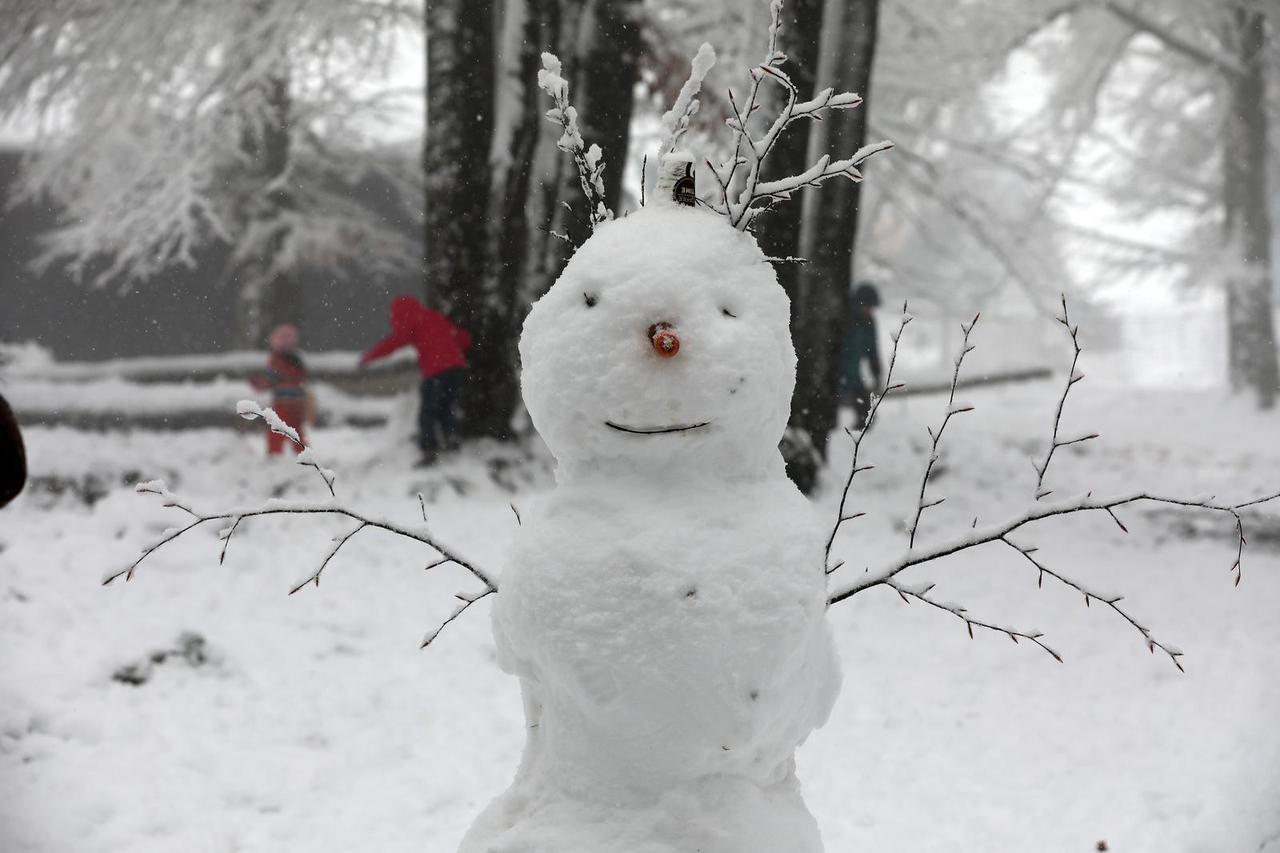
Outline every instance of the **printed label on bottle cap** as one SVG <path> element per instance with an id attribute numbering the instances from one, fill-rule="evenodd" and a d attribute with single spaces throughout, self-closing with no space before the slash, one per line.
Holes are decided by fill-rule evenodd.
<path id="1" fill-rule="evenodd" d="M 676 204 L 686 206 L 696 206 L 697 202 L 694 162 L 691 155 L 681 153 L 668 155 L 663 158 L 656 181 L 656 197 L 664 204 Z"/>

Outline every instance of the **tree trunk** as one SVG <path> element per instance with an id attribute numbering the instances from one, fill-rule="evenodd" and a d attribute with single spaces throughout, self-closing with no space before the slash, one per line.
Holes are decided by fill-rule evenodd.
<path id="1" fill-rule="evenodd" d="M 269 118 L 246 134 L 240 145 L 252 166 L 245 184 L 244 214 L 247 219 L 245 233 L 250 245 L 234 247 L 228 273 L 239 286 L 238 343 L 242 349 L 262 348 L 271 329 L 285 323 L 302 326 L 302 304 L 301 283 L 296 269 L 280 269 L 279 260 L 290 227 L 284 216 L 296 208 L 296 202 L 285 181 L 290 155 L 291 99 L 288 78 L 279 73 L 262 82 Z"/>
<path id="2" fill-rule="evenodd" d="M 562 0 L 562 24 L 557 42 L 585 143 L 600 145 L 606 165 L 604 176 L 606 204 L 620 216 L 623 171 L 626 163 L 640 48 L 640 0 Z M 547 241 L 542 280 L 536 296 L 552 282 L 572 253 L 572 247 L 579 245 L 591 235 L 590 209 L 582 192 L 578 173 L 567 154 L 555 151 L 556 197 L 548 202 L 551 218 L 545 226 L 569 237 L 569 242 L 552 239 Z M 549 124 L 545 140 L 552 148 L 559 131 Z"/>
<path id="3" fill-rule="evenodd" d="M 490 152 L 494 129 L 494 34 L 495 12 L 492 0 L 428 0 L 425 9 L 427 36 L 427 124 L 422 152 L 427 191 L 424 242 L 425 293 L 428 301 L 472 334 L 467 380 L 461 392 L 462 428 L 465 435 L 506 436 L 513 404 L 502 398 L 512 388 L 513 372 L 508 326 L 502 308 L 482 284 L 489 279 L 485 266 L 489 216 Z"/>
<path id="4" fill-rule="evenodd" d="M 849 289 L 857 232 L 861 185 L 842 180 L 827 184 L 819 191 L 805 193 L 799 255 L 809 260 L 800 270 L 793 313 L 806 331 L 803 349 L 798 352 L 800 366 L 792 419 L 807 431 L 824 460 L 828 436 L 837 425 L 840 384 L 839 369 L 841 348 L 850 315 Z M 868 96 L 877 35 L 879 0 L 826 0 L 818 77 L 821 85 Z M 837 158 L 849 156 L 866 142 L 868 112 L 867 103 L 856 109 L 839 111 L 811 127 L 808 161 L 812 162 L 826 152 Z"/>
<path id="5" fill-rule="evenodd" d="M 782 7 L 781 49 L 787 54 L 788 61 L 784 69 L 804 100 L 814 92 L 819 54 L 819 34 L 823 32 L 823 0 L 795 0 Z M 799 256 L 802 206 L 798 197 L 761 216 L 754 227 L 760 247 L 768 255 L 775 257 Z M 813 122 L 799 122 L 787 130 L 778 141 L 765 164 L 762 179 L 769 180 L 803 172 L 808 165 L 809 143 Z M 803 370 L 804 359 L 800 352 L 807 348 L 809 330 L 803 324 L 796 312 L 800 267 L 793 263 L 777 264 L 778 278 L 792 300 L 792 326 L 794 339 Z M 765 117 L 772 117 L 783 96 L 779 88 L 765 81 L 763 90 L 769 95 L 761 112 Z M 800 408 L 793 406 L 793 413 L 798 413 Z"/>
<path id="6" fill-rule="evenodd" d="M 1273 408 L 1280 389 L 1280 370 L 1275 339 L 1271 251 L 1271 223 L 1268 193 L 1268 122 L 1265 55 L 1268 36 L 1265 14 L 1240 8 L 1233 13 L 1243 74 L 1229 76 L 1230 98 L 1224 142 L 1224 170 L 1225 234 L 1228 247 L 1235 256 L 1227 281 L 1228 362 L 1232 387 L 1252 389 L 1262 409 Z"/>
<path id="7" fill-rule="evenodd" d="M 618 204 L 630 124 L 639 44 L 638 0 L 508 0 L 499 4 L 432 0 L 428 7 L 429 48 L 428 211 L 428 285 L 439 301 L 473 336 L 469 378 L 462 397 L 466 433 L 507 438 L 519 400 L 517 342 L 526 305 L 544 291 L 568 259 L 569 248 L 549 233 L 568 229 L 565 201 L 585 223 L 585 207 L 568 190 L 580 193 L 570 160 L 555 149 L 555 129 L 543 118 L 550 105 L 535 84 L 543 50 L 561 54 L 587 140 L 601 145 L 611 166 L 604 175 L 611 204 Z M 461 78 L 455 69 L 468 69 Z"/>
<path id="8" fill-rule="evenodd" d="M 792 299 L 792 332 L 797 354 L 797 383 L 792 405 L 793 444 L 787 450 L 789 474 L 806 493 L 816 484 L 817 467 L 825 458 L 829 432 L 836 426 L 839 400 L 838 363 L 848 305 L 848 287 L 857 221 L 858 185 L 833 180 L 820 190 L 803 190 L 799 198 L 762 217 L 757 232 L 765 253 L 777 257 L 798 256 L 808 259 L 808 264 L 778 264 L 778 278 Z M 787 70 L 803 99 L 809 97 L 819 85 L 867 94 L 876 36 L 878 0 L 799 0 L 784 7 L 784 49 L 789 58 Z M 771 154 L 767 178 L 799 173 L 823 153 L 846 157 L 863 144 L 866 130 L 866 105 L 855 110 L 838 111 L 821 121 L 792 126 Z"/>
<path id="9" fill-rule="evenodd" d="M 490 157 L 493 173 L 488 205 L 491 212 L 487 229 L 485 274 L 476 285 L 488 309 L 483 319 L 489 359 L 482 382 L 475 383 L 469 400 L 477 413 L 477 433 L 503 438 L 510 436 L 512 420 L 519 404 L 519 383 L 517 343 L 528 297 L 532 244 L 546 236 L 535 229 L 541 221 L 537 207 L 530 203 L 540 182 L 534 178 L 546 107 L 535 84 L 542 50 L 554 50 L 559 26 L 560 0 L 508 0 L 503 4 L 500 43 L 497 52 L 496 115 Z"/>
<path id="10" fill-rule="evenodd" d="M 586 9 L 575 78 L 576 86 L 571 91 L 578 110 L 584 138 L 587 144 L 599 144 L 607 165 L 603 176 L 607 206 L 621 216 L 623 171 L 626 166 L 640 47 L 640 0 L 591 0 Z M 577 200 L 585 210 L 575 172 L 573 176 Z"/>

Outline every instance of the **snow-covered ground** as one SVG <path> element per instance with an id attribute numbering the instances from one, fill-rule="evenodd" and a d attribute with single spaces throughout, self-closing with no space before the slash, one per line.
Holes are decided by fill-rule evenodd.
<path id="1" fill-rule="evenodd" d="M 323 486 L 312 470 L 262 461 L 261 438 L 225 430 L 97 434 L 39 427 L 27 433 L 34 484 L 0 516 L 0 851 L 86 851 L 452 851 L 477 811 L 509 783 L 524 738 L 516 681 L 497 670 L 484 602 L 421 652 L 417 643 L 476 582 L 451 567 L 422 572 L 430 553 L 371 531 L 360 534 L 328 569 L 322 586 L 286 596 L 350 525 L 329 519 L 246 522 L 220 566 L 214 530 L 194 535 L 145 562 L 133 582 L 102 588 L 98 579 L 126 563 L 181 515 L 131 491 L 129 482 L 159 477 L 200 506 L 239 505 L 271 496 L 318 497 Z M 1047 580 L 1043 591 L 1018 555 L 993 547 L 907 574 L 990 620 L 1041 630 L 1067 660 L 1061 665 L 1033 647 L 980 631 L 972 642 L 957 620 L 875 588 L 831 609 L 844 664 L 845 687 L 832 718 L 800 751 L 800 775 L 830 851 L 1090 851 L 1102 840 L 1114 851 L 1280 852 L 1280 506 L 1255 516 L 1239 589 L 1228 574 L 1235 547 L 1229 520 L 1160 510 L 1124 512 L 1128 537 L 1104 517 L 1043 522 L 1019 541 L 1042 547 L 1038 557 L 1101 588 L 1118 591 L 1158 637 L 1185 650 L 1186 675 L 1156 655 L 1118 617 Z M 1085 381 L 1069 404 L 1066 430 L 1098 430 L 1104 437 L 1057 458 L 1048 479 L 1063 492 L 1151 489 L 1243 499 L 1280 485 L 1280 420 L 1220 395 L 1135 392 Z M 451 545 L 499 572 L 518 509 L 551 482 L 545 453 L 483 448 L 429 471 L 412 469 L 409 449 L 391 431 L 317 430 L 315 452 L 337 472 L 343 501 L 413 524 L 424 491 L 432 530 Z M 949 499 L 924 517 L 923 540 L 1014 513 L 1030 496 L 1058 380 L 979 390 L 965 396 L 979 409 L 953 422 L 931 493 Z M 868 509 L 840 541 L 847 574 L 901 550 L 903 519 L 913 508 L 927 423 L 936 423 L 944 400 L 929 394 L 887 403 L 862 452 L 879 467 L 859 476 L 855 509 Z M 849 453 L 839 439 L 822 504 L 829 511 Z"/>

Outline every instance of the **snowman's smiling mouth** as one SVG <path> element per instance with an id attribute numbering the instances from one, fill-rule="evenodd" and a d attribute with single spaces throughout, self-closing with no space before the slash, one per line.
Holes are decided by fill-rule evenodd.
<path id="1" fill-rule="evenodd" d="M 641 435 L 652 435 L 685 432 L 699 429 L 708 426 L 711 422 L 704 422 L 692 424 L 678 424 L 663 426 L 633 426 L 620 424 L 605 420 L 605 425 L 610 428 L 625 433 Z"/>

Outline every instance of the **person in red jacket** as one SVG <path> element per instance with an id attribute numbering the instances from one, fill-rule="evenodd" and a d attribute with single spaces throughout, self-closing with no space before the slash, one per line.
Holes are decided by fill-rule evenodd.
<path id="1" fill-rule="evenodd" d="M 362 367 L 405 346 L 416 348 L 421 376 L 419 420 L 419 442 L 424 464 L 430 464 L 436 458 L 443 439 L 445 446 L 453 446 L 456 426 L 455 407 L 467 364 L 464 354 L 471 342 L 470 334 L 449 320 L 443 313 L 426 307 L 415 298 L 402 296 L 393 300 L 390 309 L 391 333 L 365 352 L 359 360 Z"/>
<path id="2" fill-rule="evenodd" d="M 285 324 L 275 328 L 269 336 L 270 352 L 266 374 L 250 377 L 250 383 L 257 391 L 271 391 L 271 406 L 285 423 L 297 431 L 301 443 L 288 440 L 294 451 L 299 453 L 305 444 L 304 427 L 310 416 L 310 399 L 307 387 L 307 370 L 297 351 L 299 344 L 299 333 L 296 326 Z M 268 430 L 267 436 L 268 454 L 273 456 L 282 453 L 287 437 Z"/>

